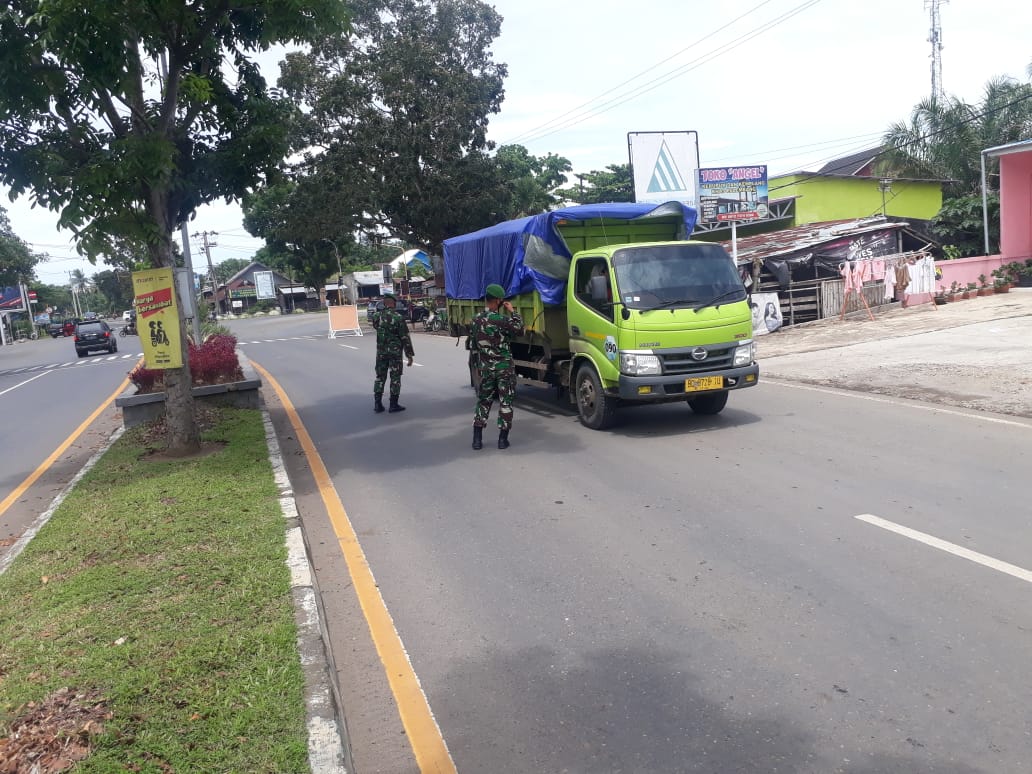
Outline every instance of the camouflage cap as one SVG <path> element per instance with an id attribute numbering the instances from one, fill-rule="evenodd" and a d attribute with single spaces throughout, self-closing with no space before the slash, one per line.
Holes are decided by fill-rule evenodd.
<path id="1" fill-rule="evenodd" d="M 506 294 L 504 288 L 497 284 L 493 283 L 487 286 L 485 290 L 486 296 L 487 298 L 504 299 Z"/>

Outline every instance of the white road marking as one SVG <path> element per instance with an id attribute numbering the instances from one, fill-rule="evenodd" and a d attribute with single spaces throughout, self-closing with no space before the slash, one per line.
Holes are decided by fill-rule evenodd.
<path id="1" fill-rule="evenodd" d="M 26 380 L 7 389 L 0 392 L 0 396 L 1 396 L 39 378 L 49 372 L 43 372 Z"/>
<path id="2" fill-rule="evenodd" d="M 946 552 L 974 562 L 1025 581 L 1032 584 L 1032 571 L 1008 563 L 904 526 L 895 523 L 870 514 L 859 514 L 855 518 L 875 526 L 888 530 Z"/>
<path id="3" fill-rule="evenodd" d="M 908 399 L 898 399 L 886 396 L 878 396 L 842 389 L 838 390 L 782 381 L 776 378 L 767 378 L 762 384 L 778 386 L 867 401 L 895 405 L 901 405 L 906 401 L 907 408 L 921 410 L 992 423 L 1000 424 L 1032 430 L 1032 424 L 986 415 L 966 413 L 943 407 L 918 404 Z"/>
<path id="4" fill-rule="evenodd" d="M 358 350 L 360 348 L 349 345 L 343 344 L 339 344 L 340 347 L 346 348 L 354 350 Z"/>

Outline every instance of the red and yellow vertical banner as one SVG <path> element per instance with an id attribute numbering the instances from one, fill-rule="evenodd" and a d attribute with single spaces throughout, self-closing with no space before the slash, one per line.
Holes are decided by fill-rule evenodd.
<path id="1" fill-rule="evenodd" d="M 179 324 L 179 315 L 174 286 L 173 270 L 168 268 L 132 272 L 137 317 L 137 328 L 144 352 L 146 367 L 152 369 L 168 369 L 179 368 L 183 366 Z"/>

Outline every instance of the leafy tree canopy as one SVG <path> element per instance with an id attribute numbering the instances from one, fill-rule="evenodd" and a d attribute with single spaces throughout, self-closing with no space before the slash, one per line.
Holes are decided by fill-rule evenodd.
<path id="1" fill-rule="evenodd" d="M 0 287 L 7 286 L 14 286 L 23 282 L 27 282 L 34 277 L 35 267 L 43 258 L 29 250 L 28 245 L 13 232 L 6 210 L 0 207 Z"/>
<path id="2" fill-rule="evenodd" d="M 340 0 L 156 0 L 145 2 L 76 2 L 69 0 L 9 0 L 0 12 L 0 180 L 17 196 L 29 192 L 35 202 L 59 213 L 59 226 L 73 231 L 79 251 L 94 261 L 100 256 L 119 252 L 118 239 L 146 246 L 150 266 L 173 266 L 172 233 L 202 203 L 240 198 L 248 189 L 274 178 L 287 150 L 292 103 L 268 89 L 253 55 L 275 44 L 324 40 L 345 31 L 345 8 Z M 182 368 L 166 371 L 168 447 L 181 454 L 199 448 L 187 361 L 185 324 L 180 316 Z"/>
<path id="3" fill-rule="evenodd" d="M 634 195 L 632 174 L 630 164 L 609 164 L 604 171 L 595 170 L 578 176 L 578 185 L 561 191 L 567 200 L 580 204 L 593 204 L 607 202 L 634 202 Z"/>
<path id="4" fill-rule="evenodd" d="M 280 215 L 260 214 L 267 227 L 276 225 L 280 242 L 291 245 L 306 260 L 324 263 L 327 244 L 316 246 L 324 237 L 343 245 L 351 234 L 386 235 L 406 243 L 437 249 L 444 238 L 497 221 L 512 203 L 486 139 L 487 117 L 499 110 L 506 67 L 493 61 L 488 47 L 499 33 L 501 18 L 490 6 L 478 0 L 387 0 L 355 3 L 349 40 L 327 40 L 302 53 L 289 54 L 282 66 L 280 85 L 302 111 L 294 141 L 302 159 L 293 171 L 293 187 L 273 195 Z M 329 253 L 334 271 L 337 262 L 331 247 Z"/>
<path id="5" fill-rule="evenodd" d="M 1032 84 L 1019 82 L 1010 78 L 996 78 L 987 83 L 980 103 L 971 105 L 956 97 L 923 100 L 915 106 L 908 122 L 899 122 L 892 125 L 882 141 L 889 149 L 879 169 L 880 174 L 950 180 L 945 191 L 947 199 L 981 192 L 981 153 L 984 149 L 1032 137 Z M 995 190 L 998 186 L 998 162 L 987 160 L 988 186 Z"/>

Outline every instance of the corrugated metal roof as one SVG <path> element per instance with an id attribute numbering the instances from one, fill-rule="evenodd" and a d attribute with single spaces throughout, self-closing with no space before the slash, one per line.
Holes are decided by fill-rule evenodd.
<path id="1" fill-rule="evenodd" d="M 737 239 L 737 263 L 748 263 L 758 257 L 767 258 L 795 253 L 849 236 L 879 231 L 905 229 L 909 225 L 904 222 L 890 221 L 880 217 L 872 218 L 831 221 L 812 224 Z M 732 245 L 729 240 L 721 242 L 730 254 Z"/>

